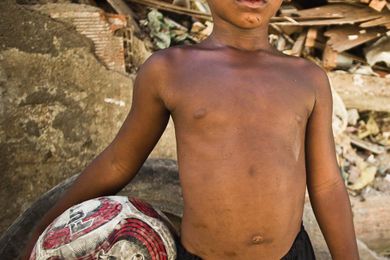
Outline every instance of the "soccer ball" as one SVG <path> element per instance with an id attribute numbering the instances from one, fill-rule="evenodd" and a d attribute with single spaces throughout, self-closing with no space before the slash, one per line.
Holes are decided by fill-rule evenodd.
<path id="1" fill-rule="evenodd" d="M 176 260 L 175 232 L 173 226 L 164 214 L 147 203 L 135 198 L 129 198 L 122 196 L 106 196 L 83 202 L 68 209 L 50 224 L 38 239 L 29 260 L 57 260 L 64 259 L 101 260 L 105 259 L 110 260 Z"/>

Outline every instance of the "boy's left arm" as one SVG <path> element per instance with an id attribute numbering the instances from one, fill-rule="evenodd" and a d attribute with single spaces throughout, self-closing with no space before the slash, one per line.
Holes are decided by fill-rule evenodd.
<path id="1" fill-rule="evenodd" d="M 338 260 L 354 260 L 359 258 L 349 197 L 337 163 L 334 139 L 332 129 L 332 98 L 330 84 L 326 73 L 319 67 L 315 66 L 310 76 L 313 80 L 316 95 L 315 103 L 307 124 L 305 145 L 306 155 L 307 186 L 312 207 L 333 259 Z"/>

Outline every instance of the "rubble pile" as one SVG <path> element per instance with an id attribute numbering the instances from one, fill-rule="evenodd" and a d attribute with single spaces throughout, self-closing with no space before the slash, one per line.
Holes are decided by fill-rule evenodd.
<path id="1" fill-rule="evenodd" d="M 300 3 L 304 1 L 286 1 L 276 16 L 271 19 L 269 41 L 279 50 L 288 55 L 300 56 L 311 59 L 328 69 L 342 69 L 361 73 L 385 76 L 390 72 L 390 43 L 389 39 L 390 21 L 390 3 L 380 0 L 343 1 L 333 1 L 314 7 L 304 9 Z M 196 43 L 201 41 L 209 35 L 212 29 L 212 23 L 209 9 L 205 0 L 176 0 L 170 3 L 166 1 L 146 0 L 129 0 L 130 3 L 142 4 L 152 9 L 140 23 L 147 26 L 154 41 L 155 49 L 161 49 L 176 44 Z M 192 18 L 191 23 L 184 19 L 178 20 L 172 19 L 172 13 L 186 14 Z"/>
<path id="2" fill-rule="evenodd" d="M 348 124 L 345 130 L 340 135 L 336 136 L 336 150 L 341 171 L 351 194 L 356 195 L 361 195 L 363 199 L 365 194 L 370 193 L 384 192 L 390 195 L 390 155 L 389 151 L 390 145 L 390 113 L 386 112 L 363 111 L 359 111 L 355 109 L 348 109 Z"/>

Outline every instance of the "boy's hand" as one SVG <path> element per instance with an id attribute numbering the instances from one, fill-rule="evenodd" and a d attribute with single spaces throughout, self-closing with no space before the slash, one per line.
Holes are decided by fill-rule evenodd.
<path id="1" fill-rule="evenodd" d="M 25 250 L 22 255 L 22 259 L 28 259 L 36 241 L 45 228 L 58 216 L 68 208 L 83 201 L 96 197 L 115 194 L 123 188 L 136 174 L 158 141 L 165 129 L 169 119 L 170 113 L 165 106 L 160 94 L 163 84 L 164 68 L 167 68 L 167 60 L 160 51 L 153 54 L 141 67 L 135 80 L 132 101 L 131 109 L 127 117 L 117 135 L 109 146 L 100 154 L 96 157 L 80 175 L 66 193 L 44 217 L 37 226 L 32 235 Z"/>
<path id="2" fill-rule="evenodd" d="M 312 80 L 315 91 L 315 103 L 307 125 L 305 146 L 306 154 L 307 184 L 311 203 L 316 217 L 331 253 L 333 259 L 348 260 L 355 259 L 359 259 L 352 217 L 352 213 L 349 198 L 338 165 L 336 157 L 335 146 L 332 129 L 332 100 L 331 89 L 327 75 L 324 71 L 317 66 L 312 66 L 309 76 Z"/>

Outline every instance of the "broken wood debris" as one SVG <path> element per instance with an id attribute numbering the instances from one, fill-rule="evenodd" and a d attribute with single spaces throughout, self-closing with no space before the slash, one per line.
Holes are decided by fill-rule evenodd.
<path id="1" fill-rule="evenodd" d="M 301 10 L 294 0 L 283 4 L 278 14 L 271 19 L 270 30 L 270 40 L 278 50 L 290 55 L 306 57 L 315 60 L 329 70 L 340 69 L 346 70 L 357 65 L 370 65 L 379 76 L 387 76 L 390 72 L 390 68 L 382 58 L 374 58 L 368 59 L 364 50 L 383 37 L 388 38 L 390 34 L 390 13 L 389 6 L 370 1 L 329 1 L 329 4 Z M 143 5 L 150 10 L 154 9 L 164 13 L 161 23 L 172 23 L 167 19 L 176 20 L 176 25 L 184 22 L 182 18 L 177 19 L 173 14 L 187 15 L 192 18 L 192 25 L 187 24 L 180 28 L 169 27 L 165 33 L 170 36 L 172 40 L 166 40 L 166 44 L 159 43 L 159 38 L 152 31 L 150 35 L 154 40 L 156 49 L 166 48 L 174 44 L 188 44 L 200 42 L 212 32 L 212 22 L 210 12 L 205 1 L 201 0 L 127 0 L 130 5 Z M 149 19 L 145 17 L 142 21 L 146 27 Z M 386 58 L 389 56 L 381 54 L 379 55 Z"/>

